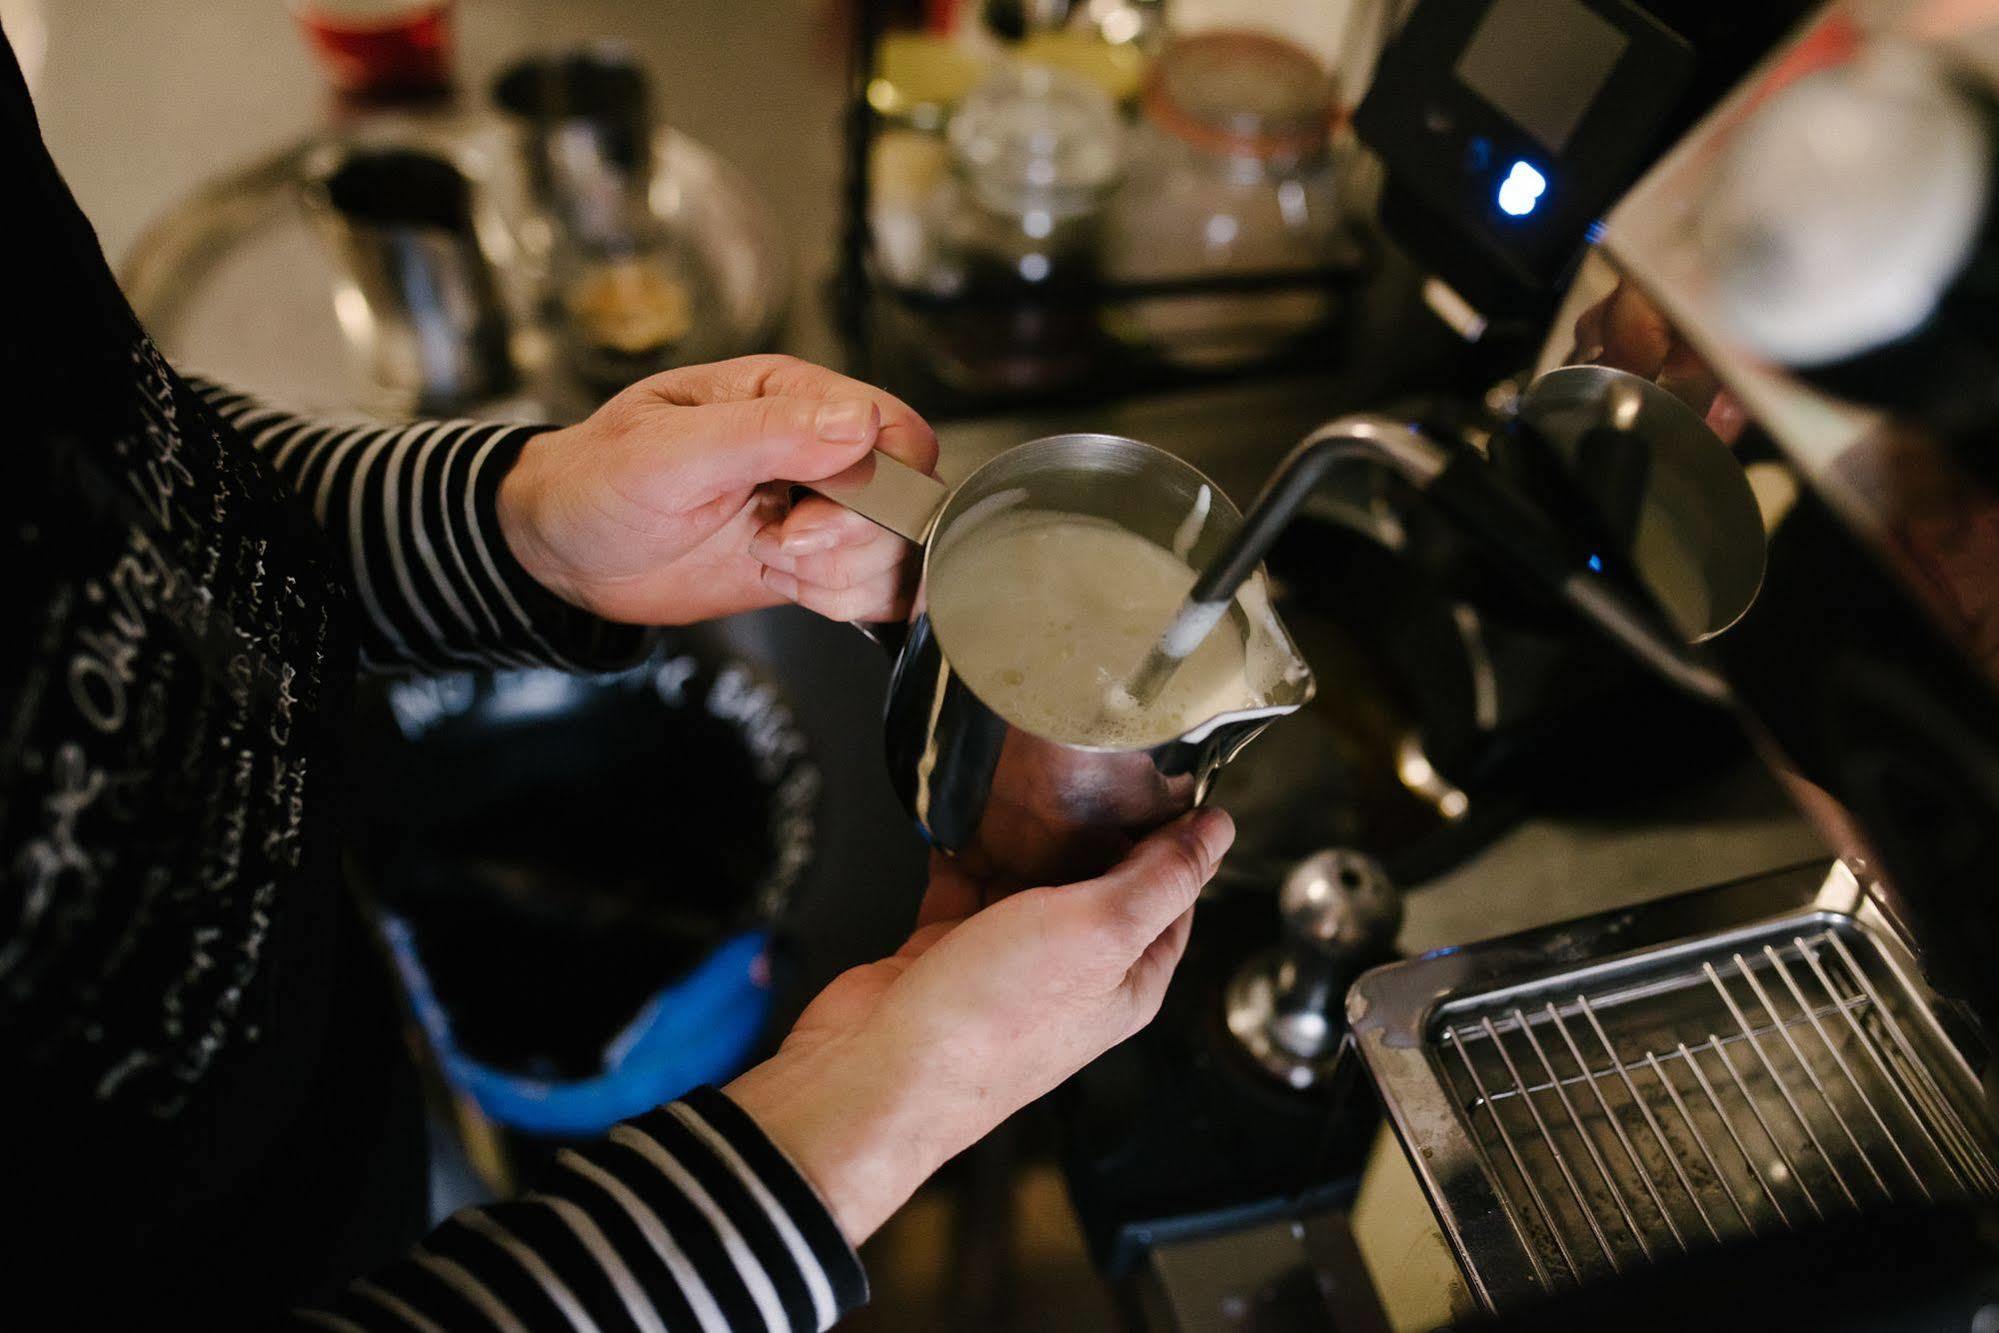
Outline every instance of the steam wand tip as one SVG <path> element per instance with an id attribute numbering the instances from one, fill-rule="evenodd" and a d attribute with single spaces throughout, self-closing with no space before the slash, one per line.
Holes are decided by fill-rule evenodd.
<path id="1" fill-rule="evenodd" d="M 1387 463 L 1413 480 L 1428 481 L 1442 470 L 1442 453 L 1402 422 L 1383 417 L 1353 416 L 1338 420 L 1308 435 L 1277 470 L 1234 534 L 1197 577 L 1179 611 L 1120 690 L 1110 692 L 1113 706 L 1145 707 L 1158 697 L 1186 659 L 1200 646 L 1325 474 L 1341 461 L 1362 458 Z"/>
<path id="2" fill-rule="evenodd" d="M 1134 711 L 1148 705 L 1158 698 L 1183 663 L 1205 640 L 1225 614 L 1234 594 L 1231 588 L 1229 597 L 1212 601 L 1189 598 L 1123 685 L 1112 689 L 1108 703 L 1114 711 Z"/>

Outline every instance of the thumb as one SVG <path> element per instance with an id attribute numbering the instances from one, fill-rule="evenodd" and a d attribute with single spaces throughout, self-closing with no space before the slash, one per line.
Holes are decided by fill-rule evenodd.
<path id="1" fill-rule="evenodd" d="M 694 485 L 717 494 L 778 480 L 810 482 L 836 474 L 865 456 L 879 437 L 882 419 L 877 405 L 863 397 L 820 399 L 786 396 L 771 396 L 680 408 L 678 425 L 685 443 L 684 464 Z"/>
<path id="2" fill-rule="evenodd" d="M 1120 864 L 1102 876 L 1067 890 L 1095 927 L 1086 937 L 1102 941 L 1123 966 L 1148 946 L 1193 905 L 1234 839 L 1234 823 L 1224 811 L 1210 807 L 1177 820 L 1143 839 Z"/>

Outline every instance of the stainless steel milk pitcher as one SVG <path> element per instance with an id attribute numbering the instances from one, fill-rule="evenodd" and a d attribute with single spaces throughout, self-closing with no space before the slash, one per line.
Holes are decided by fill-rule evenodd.
<path id="1" fill-rule="evenodd" d="M 1249 583 L 1229 612 L 1265 676 L 1254 683 L 1264 705 L 1194 720 L 1181 734 L 1139 750 L 1062 743 L 1019 725 L 976 695 L 926 609 L 940 553 L 1000 509 L 1028 508 L 1108 520 L 1201 566 L 1240 524 L 1241 514 L 1210 480 L 1174 455 L 1134 440 L 1102 434 L 1067 434 L 1021 444 L 993 458 L 953 489 L 880 453 L 813 488 L 924 547 L 923 571 L 905 639 L 894 663 L 885 715 L 887 759 L 895 789 L 927 837 L 985 882 L 1009 886 L 1067 882 L 1102 872 L 1139 836 L 1203 801 L 1216 774 L 1277 716 L 1294 711 L 1313 696 L 1312 676 L 1271 606 L 1261 574 Z"/>

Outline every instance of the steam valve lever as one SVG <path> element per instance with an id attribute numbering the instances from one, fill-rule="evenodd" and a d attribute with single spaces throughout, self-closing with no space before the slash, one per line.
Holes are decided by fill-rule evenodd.
<path id="1" fill-rule="evenodd" d="M 1359 972 L 1391 957 L 1402 914 L 1400 898 L 1378 861 L 1352 850 L 1334 849 L 1313 854 L 1291 869 L 1279 893 L 1280 946 L 1250 959 L 1231 979 L 1224 997 L 1229 1029 L 1256 1063 L 1289 1086 L 1302 1090 L 1315 1086 L 1330 1072 L 1342 1041 L 1345 991 Z"/>

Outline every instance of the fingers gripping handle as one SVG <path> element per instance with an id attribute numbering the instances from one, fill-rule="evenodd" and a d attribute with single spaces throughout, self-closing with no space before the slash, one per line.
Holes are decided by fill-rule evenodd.
<path id="1" fill-rule="evenodd" d="M 943 483 L 876 449 L 857 463 L 834 476 L 809 483 L 809 488 L 916 544 L 923 544 L 950 491 Z"/>
<path id="2" fill-rule="evenodd" d="M 832 477 L 807 484 L 809 488 L 915 544 L 923 545 L 950 492 L 943 483 L 876 449 L 859 462 Z M 884 650 L 892 658 L 898 656 L 909 627 L 901 623 L 869 625 L 856 622 L 854 627 Z"/>

